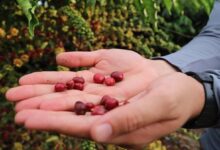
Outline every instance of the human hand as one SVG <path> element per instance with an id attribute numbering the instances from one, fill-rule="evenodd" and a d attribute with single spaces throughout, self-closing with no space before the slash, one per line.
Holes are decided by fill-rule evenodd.
<path id="1" fill-rule="evenodd" d="M 130 99 L 130 103 L 129 104 L 111 111 L 94 122 L 96 123 L 92 125 L 90 132 L 92 139 L 99 142 L 107 143 L 111 143 L 121 145 L 135 149 L 141 149 L 142 146 L 152 141 L 168 134 L 183 126 L 188 120 L 193 118 L 199 115 L 204 105 L 204 89 L 201 83 L 194 79 L 182 73 L 174 73 L 174 74 L 166 76 L 159 78 L 155 81 L 150 84 L 147 90 Z"/>
<path id="2" fill-rule="evenodd" d="M 61 133 L 63 133 L 75 136 L 87 137 L 99 142 L 130 146 L 133 148 L 141 149 L 141 146 L 172 132 L 179 128 L 188 120 L 198 115 L 202 110 L 204 103 L 204 90 L 202 85 L 194 79 L 181 73 L 175 73 L 175 74 L 164 76 L 151 83 L 145 91 L 129 99 L 130 103 L 121 107 L 119 107 L 109 112 L 102 116 L 76 116 L 69 112 L 60 111 L 32 110 L 24 110 L 17 113 L 15 122 L 25 124 L 26 127 L 31 129 L 55 131 Z M 90 95 L 85 95 L 89 100 Z"/>
<path id="3" fill-rule="evenodd" d="M 73 107 L 74 103 L 73 96 L 78 95 L 79 99 L 83 99 L 83 96 L 79 96 L 80 95 L 84 95 L 75 90 L 69 90 L 65 92 L 58 93 L 54 93 L 54 84 L 58 82 L 62 82 L 64 83 L 70 80 L 75 76 L 81 76 L 85 78 L 86 82 L 85 88 L 83 92 L 84 93 L 96 95 L 104 95 L 108 94 L 121 100 L 129 99 L 140 92 L 145 89 L 150 82 L 163 74 L 174 72 L 176 71 L 165 62 L 159 61 L 148 60 L 134 52 L 125 50 L 112 49 L 114 50 L 102 50 L 91 52 L 71 52 L 63 53 L 57 56 L 57 60 L 58 64 L 70 67 L 75 67 L 90 66 L 90 69 L 77 72 L 38 72 L 27 75 L 22 77 L 19 82 L 21 86 L 12 89 L 7 92 L 6 97 L 11 101 L 19 102 L 16 107 L 16 112 L 25 109 L 31 109 L 38 108 L 48 110 L 63 110 L 63 104 L 66 105 L 67 110 Z M 114 71 L 120 71 L 124 73 L 126 79 L 115 86 L 109 87 L 102 85 L 93 83 L 93 75 L 96 73 L 102 73 L 107 75 Z M 57 106 L 54 105 L 54 101 L 60 101 L 61 104 Z M 68 102 L 73 105 L 67 105 Z"/>

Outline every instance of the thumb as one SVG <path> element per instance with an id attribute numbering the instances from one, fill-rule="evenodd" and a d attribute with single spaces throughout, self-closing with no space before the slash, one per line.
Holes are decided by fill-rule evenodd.
<path id="1" fill-rule="evenodd" d="M 145 98 L 143 99 L 133 101 L 133 102 L 115 109 L 110 112 L 109 112 L 103 116 L 100 120 L 91 127 L 91 135 L 93 139 L 99 142 L 105 142 L 117 136 L 136 130 L 153 123 L 159 121 L 164 115 L 163 109 L 157 109 L 159 108 L 163 108 L 161 103 L 158 103 L 158 100 L 152 99 L 150 95 L 149 96 L 145 96 Z"/>
<path id="2" fill-rule="evenodd" d="M 69 67 L 86 67 L 93 66 L 97 64 L 100 58 L 101 54 L 104 50 L 96 50 L 98 51 L 88 52 L 65 52 L 58 55 L 57 54 L 56 60 L 59 65 L 61 65 Z"/>

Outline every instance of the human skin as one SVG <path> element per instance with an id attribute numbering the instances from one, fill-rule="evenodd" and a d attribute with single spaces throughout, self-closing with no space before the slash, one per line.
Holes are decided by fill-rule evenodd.
<path id="1" fill-rule="evenodd" d="M 65 53 L 58 56 L 57 61 L 60 64 L 73 67 L 84 66 L 92 66 L 89 70 L 83 71 L 77 73 L 65 72 L 58 73 L 54 72 L 46 72 L 36 73 L 25 76 L 20 79 L 21 86 L 9 90 L 6 95 L 9 100 L 18 102 L 16 108 L 17 113 L 15 119 L 16 123 L 23 124 L 30 129 L 45 130 L 54 131 L 74 136 L 90 138 L 96 141 L 104 143 L 110 143 L 120 145 L 128 145 L 139 149 L 143 145 L 151 141 L 174 131 L 183 125 L 187 120 L 196 116 L 201 112 L 204 104 L 204 91 L 202 86 L 199 82 L 188 76 L 182 73 L 176 73 L 176 70 L 163 61 L 148 60 L 131 51 L 117 50 L 111 50 L 105 51 L 101 51 L 85 53 Z M 113 110 L 102 116 L 77 116 L 68 111 L 73 107 L 75 101 L 80 99 L 96 103 L 100 100 L 101 95 L 109 94 L 121 99 L 130 101 L 130 103 L 124 106 Z M 62 93 L 53 93 L 53 84 L 59 81 L 65 82 L 71 79 L 75 74 L 82 76 L 86 79 L 87 83 L 84 91 L 70 91 Z M 122 71 L 125 75 L 125 79 L 120 83 L 113 87 L 107 87 L 92 83 L 92 75 L 97 72 L 105 74 L 110 74 L 113 70 Z"/>
<path id="2" fill-rule="evenodd" d="M 24 76 L 19 80 L 20 86 L 10 89 L 6 94 L 7 99 L 15 102 L 19 102 L 16 107 L 16 111 L 19 111 L 23 109 L 37 108 L 46 109 L 52 109 L 49 105 L 53 105 L 53 101 L 62 99 L 64 100 L 60 103 L 64 103 L 71 102 L 73 106 L 75 101 L 70 97 L 78 95 L 78 99 L 84 99 L 82 94 L 78 91 L 74 90 L 69 90 L 65 92 L 61 93 L 54 93 L 54 85 L 58 82 L 65 83 L 70 80 L 75 76 L 81 76 L 85 78 L 86 82 L 83 92 L 88 94 L 92 94 L 98 96 L 109 95 L 116 98 L 120 100 L 125 100 L 130 98 L 136 95 L 146 88 L 149 83 L 158 77 L 169 73 L 176 72 L 171 66 L 162 61 L 154 61 L 147 59 L 132 51 L 126 50 L 113 49 L 111 50 L 101 50 L 93 52 L 73 52 L 63 53 L 57 56 L 57 62 L 58 64 L 70 67 L 81 67 L 83 66 L 90 67 L 90 69 L 77 72 L 72 72 L 68 71 L 64 72 L 56 72 L 58 71 L 50 72 L 37 72 Z M 102 84 L 95 84 L 93 81 L 93 75 L 96 73 L 101 73 L 105 75 L 110 75 L 114 71 L 120 71 L 124 73 L 125 79 L 123 82 L 119 82 L 114 86 L 108 87 Z M 93 102 L 97 102 L 97 98 L 93 98 Z M 67 107 L 72 108 L 72 106 L 67 105 Z M 59 108 L 54 108 L 54 110 L 59 110 Z"/>

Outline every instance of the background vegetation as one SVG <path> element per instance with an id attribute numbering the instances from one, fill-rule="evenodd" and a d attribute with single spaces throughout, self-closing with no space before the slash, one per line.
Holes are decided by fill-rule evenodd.
<path id="1" fill-rule="evenodd" d="M 212 7 L 213 1 L 201 0 L 194 1 L 186 0 L 98 0 L 87 0 L 83 1 L 79 0 L 42 0 L 37 3 L 30 3 L 34 5 L 38 4 L 34 13 L 29 12 L 32 16 L 28 27 L 28 22 L 22 10 L 23 6 L 18 4 L 15 0 L 0 0 L 0 150 L 9 150 L 13 149 L 18 150 L 28 150 L 33 149 L 39 150 L 43 149 L 47 150 L 54 149 L 61 150 L 65 149 L 99 150 L 104 149 L 113 150 L 122 148 L 111 145 L 102 145 L 89 141 L 66 136 L 53 133 L 30 131 L 14 124 L 13 117 L 14 117 L 13 104 L 6 101 L 4 95 L 8 88 L 16 86 L 19 78 L 23 75 L 31 72 L 45 70 L 70 70 L 61 66 L 57 66 L 54 58 L 58 53 L 66 51 L 90 51 L 102 48 L 116 48 L 131 49 L 148 58 L 155 56 L 165 55 L 178 50 L 198 33 L 205 24 L 209 13 Z M 154 150 L 168 150 L 183 149 L 190 150 L 199 149 L 198 139 L 201 131 L 189 131 L 181 128 L 179 131 L 156 141 L 148 145 L 145 149 Z M 35 16 L 39 20 L 39 24 L 34 31 L 33 27 L 37 20 L 31 20 Z M 32 39 L 28 31 L 34 32 L 35 36 Z"/>

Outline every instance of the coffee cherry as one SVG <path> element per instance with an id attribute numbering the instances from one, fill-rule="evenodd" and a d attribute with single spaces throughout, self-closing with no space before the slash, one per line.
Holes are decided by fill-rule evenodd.
<path id="1" fill-rule="evenodd" d="M 84 78 L 82 77 L 74 77 L 73 80 L 75 83 L 79 83 L 84 84 L 85 82 Z"/>
<path id="2" fill-rule="evenodd" d="M 124 77 L 124 74 L 122 72 L 116 71 L 112 73 L 111 72 L 111 77 L 115 79 L 116 82 L 122 81 Z"/>
<path id="3" fill-rule="evenodd" d="M 93 103 L 90 102 L 86 103 L 86 105 L 87 111 L 91 111 L 91 108 L 92 110 L 95 106 Z"/>
<path id="4" fill-rule="evenodd" d="M 96 105 L 92 110 L 91 108 L 91 115 L 103 115 L 108 111 L 103 107 L 105 106 L 100 105 Z"/>
<path id="5" fill-rule="evenodd" d="M 75 81 L 71 80 L 67 82 L 66 85 L 67 89 L 73 89 L 74 87 L 74 82 Z"/>
<path id="6" fill-rule="evenodd" d="M 81 101 L 77 101 L 75 104 L 74 108 L 74 112 L 78 115 L 85 115 L 87 110 L 87 109 L 86 105 L 82 102 Z"/>
<path id="7" fill-rule="evenodd" d="M 107 86 L 111 86 L 115 85 L 115 79 L 111 77 L 109 77 L 105 79 L 105 83 Z"/>
<path id="8" fill-rule="evenodd" d="M 54 88 L 55 92 L 61 92 L 66 90 L 66 85 L 62 83 L 58 83 L 54 85 L 56 86 Z"/>
<path id="9" fill-rule="evenodd" d="M 84 84 L 80 83 L 74 83 L 74 89 L 79 90 L 81 90 L 81 92 L 84 88 Z"/>
<path id="10" fill-rule="evenodd" d="M 105 76 L 103 74 L 97 73 L 96 73 L 93 78 L 93 80 L 95 83 L 102 84 L 105 80 Z"/>
<path id="11" fill-rule="evenodd" d="M 119 106 L 119 101 L 114 98 L 110 98 L 112 99 L 107 99 L 105 102 L 105 106 L 104 104 L 105 109 L 110 110 L 111 110 Z"/>
<path id="12" fill-rule="evenodd" d="M 108 95 L 104 95 L 101 100 L 100 103 L 100 105 L 105 105 L 106 100 L 110 99 L 112 98 Z"/>

